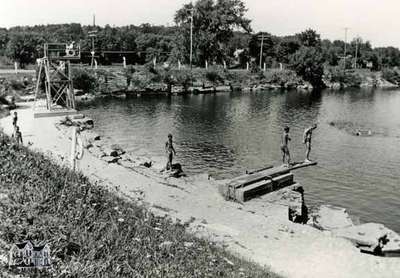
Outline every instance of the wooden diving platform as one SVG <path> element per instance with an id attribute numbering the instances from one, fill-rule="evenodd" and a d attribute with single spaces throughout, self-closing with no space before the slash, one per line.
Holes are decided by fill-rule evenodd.
<path id="1" fill-rule="evenodd" d="M 295 162 L 288 166 L 283 165 L 274 167 L 270 166 L 256 170 L 246 171 L 246 174 L 232 179 L 228 182 L 219 186 L 220 193 L 228 199 L 237 201 L 242 203 L 254 198 L 285 187 L 295 184 L 293 174 L 291 171 L 302 168 L 317 165 L 317 162 Z"/>

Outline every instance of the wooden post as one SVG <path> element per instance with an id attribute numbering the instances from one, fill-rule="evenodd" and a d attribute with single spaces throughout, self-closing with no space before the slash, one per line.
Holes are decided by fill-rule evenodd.
<path id="1" fill-rule="evenodd" d="M 206 59 L 205 64 L 205 68 L 208 69 L 208 63 Z"/>
<path id="2" fill-rule="evenodd" d="M 263 71 L 266 71 L 266 63 L 264 63 L 263 66 Z"/>
<path id="3" fill-rule="evenodd" d="M 41 76 L 43 65 L 40 59 L 38 62 L 38 66 L 39 68 L 36 82 L 35 95 L 35 99 L 34 108 L 35 108 L 39 92 L 41 79 Z"/>
<path id="4" fill-rule="evenodd" d="M 191 12 L 190 19 L 190 67 L 192 70 L 192 63 L 193 57 L 192 59 L 193 53 L 193 5 L 190 11 Z"/>
<path id="5" fill-rule="evenodd" d="M 68 69 L 68 77 L 69 81 L 68 88 L 69 93 L 67 93 L 67 98 L 68 98 L 70 103 L 68 105 L 67 103 L 67 108 L 71 109 L 75 109 L 75 96 L 73 86 L 72 75 L 71 68 L 71 64 L 69 59 L 67 63 Z"/>
<path id="6" fill-rule="evenodd" d="M 260 70 L 262 66 L 262 59 L 263 51 L 263 47 L 264 37 L 262 33 L 261 35 L 261 40 L 260 53 L 260 57 L 259 66 Z"/>
<path id="7" fill-rule="evenodd" d="M 75 171 L 76 165 L 76 141 L 77 131 L 77 127 L 72 127 L 72 132 L 71 137 L 72 141 L 71 146 L 71 158 L 70 156 L 71 162 L 71 168 L 74 172 Z"/>
<path id="8" fill-rule="evenodd" d="M 249 62 L 246 62 L 246 70 L 249 71 Z"/>
<path id="9" fill-rule="evenodd" d="M 126 68 L 126 57 L 123 57 L 123 68 Z"/>
<path id="10" fill-rule="evenodd" d="M 225 70 L 226 68 L 226 63 L 224 59 L 223 64 Z"/>
<path id="11" fill-rule="evenodd" d="M 179 59 L 178 61 L 178 70 L 182 69 L 181 68 L 181 63 Z"/>

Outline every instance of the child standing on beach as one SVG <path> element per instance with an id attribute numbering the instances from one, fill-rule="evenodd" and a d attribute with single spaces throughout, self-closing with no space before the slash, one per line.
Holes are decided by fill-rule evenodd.
<path id="1" fill-rule="evenodd" d="M 289 136 L 289 132 L 290 128 L 288 126 L 284 126 L 284 131 L 281 138 L 281 150 L 283 154 L 283 160 L 282 158 L 284 165 L 287 157 L 287 164 L 285 165 L 289 166 L 291 158 L 290 159 L 290 154 L 288 146 L 288 144 L 291 139 Z"/>
<path id="2" fill-rule="evenodd" d="M 14 129 L 17 125 L 18 117 L 17 112 L 14 112 L 12 118 L 12 123 L 14 127 Z"/>
<path id="3" fill-rule="evenodd" d="M 17 145 L 23 144 L 22 133 L 21 134 L 20 130 L 18 126 L 15 126 L 15 134 L 13 136 Z"/>
<path id="4" fill-rule="evenodd" d="M 173 146 L 172 135 L 173 134 L 168 134 L 168 139 L 166 143 L 165 144 L 165 149 L 167 157 L 167 161 L 166 170 L 172 170 L 172 166 L 173 156 L 176 155 L 176 152 Z"/>

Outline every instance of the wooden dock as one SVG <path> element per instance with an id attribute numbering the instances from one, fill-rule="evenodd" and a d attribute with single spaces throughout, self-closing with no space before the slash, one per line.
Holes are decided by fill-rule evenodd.
<path id="1" fill-rule="evenodd" d="M 220 193 L 228 199 L 237 201 L 243 203 L 251 199 L 288 186 L 295 184 L 293 174 L 291 171 L 302 168 L 316 165 L 318 162 L 298 162 L 290 165 L 289 167 L 284 165 L 275 167 L 268 166 L 257 170 L 247 171 L 247 174 L 234 178 L 225 184 L 221 184 L 219 188 Z"/>

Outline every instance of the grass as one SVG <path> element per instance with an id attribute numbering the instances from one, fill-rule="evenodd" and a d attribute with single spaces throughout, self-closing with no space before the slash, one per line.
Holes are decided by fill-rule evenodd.
<path id="1" fill-rule="evenodd" d="M 92 277 L 267 277 L 279 277 L 266 269 L 233 256 L 211 242 L 196 238 L 186 231 L 188 223 L 173 223 L 168 217 L 157 217 L 145 208 L 119 196 L 118 192 L 112 192 L 101 186 L 91 184 L 85 176 L 60 167 L 40 153 L 12 145 L 8 137 L 3 136 L 3 141 L 0 140 L 0 193 L 7 195 L 0 201 L 0 236 L 9 245 L 23 240 L 46 241 L 50 244 L 53 269 L 47 273 L 42 273 L 39 277 Z M 11 271 L 4 266 L 1 270 L 4 274 Z"/>

